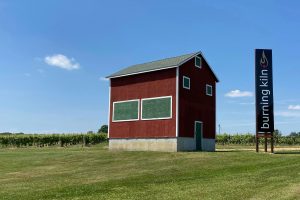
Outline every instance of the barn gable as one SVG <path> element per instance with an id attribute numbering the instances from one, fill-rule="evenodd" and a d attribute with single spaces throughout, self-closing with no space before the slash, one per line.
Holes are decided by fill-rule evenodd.
<path id="1" fill-rule="evenodd" d="M 105 78 L 115 78 L 124 76 L 128 76 L 138 74 L 144 73 L 161 70 L 165 69 L 178 67 L 197 56 L 201 56 L 205 61 L 207 64 L 207 62 L 205 58 L 202 53 L 202 52 L 198 51 L 200 52 L 196 52 L 179 56 L 163 59 L 159 60 L 136 65 L 130 66 L 117 72 L 112 74 Z M 218 83 L 218 79 L 217 77 L 208 63 L 209 68 Z"/>

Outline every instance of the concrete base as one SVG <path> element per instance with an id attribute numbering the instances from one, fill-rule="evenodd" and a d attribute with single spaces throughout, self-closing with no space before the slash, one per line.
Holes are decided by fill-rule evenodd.
<path id="1" fill-rule="evenodd" d="M 195 138 L 179 137 L 177 138 L 166 138 L 132 139 L 109 139 L 109 149 L 112 150 L 119 150 L 140 151 L 162 151 L 167 152 L 188 151 L 192 151 L 196 150 L 196 143 Z M 202 143 L 203 151 L 215 151 L 215 139 L 209 139 L 203 138 Z"/>
<path id="2" fill-rule="evenodd" d="M 178 137 L 177 140 L 177 151 L 192 151 L 196 150 L 196 140 L 194 138 L 182 137 Z"/>
<path id="3" fill-rule="evenodd" d="M 210 152 L 215 151 L 215 139 L 213 139 L 203 138 L 202 141 L 202 150 L 205 151 L 206 151 Z"/>
<path id="4" fill-rule="evenodd" d="M 119 150 L 140 151 L 160 151 L 173 152 L 177 151 L 177 139 L 175 138 L 162 138 L 154 139 L 150 138 L 148 139 L 109 139 L 109 149 L 112 150 Z"/>

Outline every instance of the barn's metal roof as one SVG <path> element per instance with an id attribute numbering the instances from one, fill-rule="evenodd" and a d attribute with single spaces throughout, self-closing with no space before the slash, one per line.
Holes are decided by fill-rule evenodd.
<path id="1" fill-rule="evenodd" d="M 168 58 L 163 59 L 155 61 L 130 66 L 117 72 L 112 74 L 105 78 L 114 78 L 123 76 L 127 76 L 135 74 L 143 73 L 165 69 L 170 68 L 177 67 L 199 54 L 203 56 L 201 52 L 195 52 L 193 53 L 187 54 L 179 56 Z M 212 72 L 215 76 L 214 72 L 213 71 Z"/>

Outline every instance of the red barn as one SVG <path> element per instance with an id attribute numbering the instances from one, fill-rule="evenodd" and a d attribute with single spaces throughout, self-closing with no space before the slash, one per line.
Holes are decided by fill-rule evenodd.
<path id="1" fill-rule="evenodd" d="M 192 150 L 215 151 L 216 123 L 216 83 L 218 79 L 201 52 L 188 54 L 131 66 L 113 74 L 107 77 L 110 81 L 109 120 L 109 129 L 108 133 L 110 149 L 139 150 L 168 151 L 188 151 Z"/>

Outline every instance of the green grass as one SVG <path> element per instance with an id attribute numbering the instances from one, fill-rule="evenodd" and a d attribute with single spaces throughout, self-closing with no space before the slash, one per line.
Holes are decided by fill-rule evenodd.
<path id="1" fill-rule="evenodd" d="M 238 150 L 234 151 L 210 152 L 187 152 L 173 153 L 151 152 L 132 152 L 108 151 L 106 144 L 82 148 L 78 146 L 66 148 L 28 148 L 0 149 L 0 199 L 94 199 L 211 199 L 215 200 L 220 199 L 300 199 L 300 151 L 286 152 L 282 154 L 269 154 Z"/>

